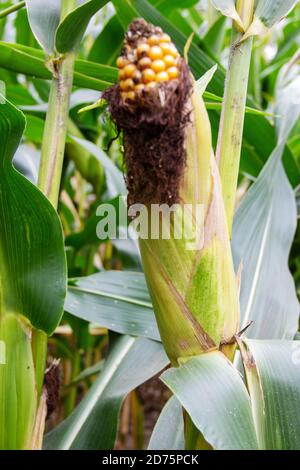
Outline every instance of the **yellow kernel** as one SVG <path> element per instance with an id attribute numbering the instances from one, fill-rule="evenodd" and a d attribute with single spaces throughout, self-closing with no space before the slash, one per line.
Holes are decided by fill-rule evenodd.
<path id="1" fill-rule="evenodd" d="M 122 56 L 120 56 L 117 60 L 117 67 L 121 69 L 124 67 L 125 67 L 125 66 L 127 63 L 126 59 Z"/>
<path id="2" fill-rule="evenodd" d="M 150 46 L 154 46 L 159 44 L 160 40 L 159 36 L 153 35 L 152 36 L 148 38 L 148 43 Z"/>
<path id="3" fill-rule="evenodd" d="M 154 82 L 150 82 L 145 85 L 145 89 L 146 91 L 152 89 L 156 87 L 156 82 L 152 81 Z"/>
<path id="4" fill-rule="evenodd" d="M 179 54 L 178 53 L 177 48 L 173 45 L 175 44 L 171 44 L 170 47 L 170 54 L 175 58 L 177 58 Z"/>
<path id="5" fill-rule="evenodd" d="M 151 69 L 145 69 L 142 74 L 144 83 L 148 83 L 155 80 L 155 72 Z"/>
<path id="6" fill-rule="evenodd" d="M 164 55 L 168 55 L 171 54 L 172 45 L 169 43 L 161 43 L 160 46 L 161 50 L 163 51 Z"/>
<path id="7" fill-rule="evenodd" d="M 171 41 L 171 39 L 169 35 L 165 33 L 164 33 L 160 39 L 160 42 L 163 43 L 170 43 Z"/>
<path id="8" fill-rule="evenodd" d="M 120 82 L 120 87 L 122 91 L 128 91 L 133 89 L 134 88 L 134 84 L 133 80 L 129 78 L 129 79 L 124 80 Z"/>
<path id="9" fill-rule="evenodd" d="M 167 81 L 169 80 L 169 76 L 167 72 L 165 71 L 163 71 L 159 73 L 156 76 L 156 81 L 159 82 Z"/>
<path id="10" fill-rule="evenodd" d="M 156 72 L 157 73 L 165 70 L 165 64 L 163 60 L 159 59 L 154 61 L 151 66 L 152 70 Z"/>
<path id="11" fill-rule="evenodd" d="M 129 91 L 127 94 L 127 99 L 134 100 L 135 98 L 135 92 L 133 91 Z"/>
<path id="12" fill-rule="evenodd" d="M 123 80 L 127 77 L 126 76 L 124 69 L 120 69 L 118 74 L 119 78 L 119 80 Z"/>
<path id="13" fill-rule="evenodd" d="M 125 76 L 128 78 L 131 78 L 134 74 L 136 70 L 136 66 L 133 64 L 129 64 L 124 67 Z"/>
<path id="14" fill-rule="evenodd" d="M 161 48 L 162 47 L 156 46 L 152 46 L 149 53 L 149 57 L 153 60 L 157 60 L 162 58 L 163 56 L 163 52 Z"/>
<path id="15" fill-rule="evenodd" d="M 138 70 L 136 70 L 132 78 L 133 78 L 134 83 L 137 84 L 141 82 L 142 78 L 142 73 Z"/>
<path id="16" fill-rule="evenodd" d="M 141 70 L 151 67 L 151 63 L 152 63 L 151 59 L 149 57 L 145 57 L 143 58 L 139 61 L 138 66 Z"/>
<path id="17" fill-rule="evenodd" d="M 145 85 L 143 84 L 139 84 L 135 86 L 135 90 L 137 93 L 141 92 L 145 89 Z"/>
<path id="18" fill-rule="evenodd" d="M 136 52 L 137 52 L 137 56 L 139 57 L 143 57 L 143 56 L 148 54 L 150 50 L 150 46 L 149 45 L 145 43 L 146 44 L 140 44 L 142 45 L 138 46 Z"/>
<path id="19" fill-rule="evenodd" d="M 174 66 L 172 67 L 170 67 L 167 71 L 167 73 L 170 79 L 176 79 L 178 77 L 179 73 L 178 68 Z"/>
<path id="20" fill-rule="evenodd" d="M 126 100 L 127 98 L 127 92 L 121 92 L 121 96 L 123 100 Z"/>
<path id="21" fill-rule="evenodd" d="M 169 55 L 164 56 L 163 60 L 167 68 L 171 67 L 175 65 L 175 59 L 172 55 L 168 54 Z"/>

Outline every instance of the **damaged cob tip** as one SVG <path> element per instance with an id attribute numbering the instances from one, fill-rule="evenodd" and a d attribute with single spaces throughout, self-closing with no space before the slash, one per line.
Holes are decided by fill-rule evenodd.
<path id="1" fill-rule="evenodd" d="M 144 19 L 136 19 L 131 24 L 126 35 L 122 53 L 117 62 L 119 70 L 119 83 L 105 91 L 102 97 L 109 102 L 109 111 L 119 130 L 124 131 L 124 149 L 128 195 L 128 204 L 165 204 L 172 205 L 180 202 L 180 183 L 186 166 L 185 128 L 189 120 L 188 100 L 192 92 L 192 80 L 187 64 L 180 56 L 170 37 L 159 28 L 149 24 Z"/>
<path id="2" fill-rule="evenodd" d="M 125 45 L 123 49 L 122 54 L 117 60 L 117 64 L 119 71 L 119 84 L 121 91 L 121 97 L 123 101 L 129 100 L 134 101 L 137 95 L 142 95 L 157 87 L 159 83 L 166 82 L 178 79 L 180 74 L 180 57 L 175 45 L 171 42 L 171 38 L 159 28 L 151 27 L 142 20 L 135 20 L 131 25 L 126 37 Z M 143 32 L 143 35 L 139 35 L 138 32 Z"/>

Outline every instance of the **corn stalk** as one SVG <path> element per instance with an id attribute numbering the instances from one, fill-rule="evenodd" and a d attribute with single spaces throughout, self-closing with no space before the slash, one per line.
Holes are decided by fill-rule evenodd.
<path id="1" fill-rule="evenodd" d="M 228 70 L 225 87 L 225 91 L 220 124 L 217 151 L 217 156 L 222 184 L 222 191 L 225 207 L 228 227 L 231 235 L 235 203 L 236 191 L 238 179 L 244 122 L 248 83 L 251 59 L 253 40 L 252 36 L 242 42 L 242 37 L 252 22 L 254 10 L 254 0 L 237 0 L 237 11 L 243 23 L 244 29 L 233 20 L 232 40 Z"/>

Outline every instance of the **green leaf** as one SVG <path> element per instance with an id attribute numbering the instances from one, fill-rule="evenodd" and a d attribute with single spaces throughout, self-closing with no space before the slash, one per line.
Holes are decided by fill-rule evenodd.
<path id="1" fill-rule="evenodd" d="M 55 35 L 60 21 L 61 7 L 61 0 L 47 0 L 47 7 L 45 8 L 45 0 L 26 0 L 26 4 L 28 13 L 28 17 L 31 28 L 37 40 L 46 52 L 50 54 L 55 51 Z"/>
<path id="2" fill-rule="evenodd" d="M 225 16 L 226 16 L 237 22 L 238 25 L 242 28 L 244 28 L 243 23 L 236 9 L 235 3 L 236 4 L 235 0 L 211 0 L 213 6 Z"/>
<path id="3" fill-rule="evenodd" d="M 109 354 L 102 371 L 88 393 L 82 400 L 73 413 L 61 424 L 47 435 L 45 439 L 45 448 L 63 450 L 71 449 L 88 450 L 113 449 L 117 433 L 119 412 L 123 400 L 127 394 L 159 372 L 169 363 L 161 345 L 157 342 L 141 338 L 137 339 L 123 335 L 117 340 Z"/>
<path id="4" fill-rule="evenodd" d="M 226 358 L 217 350 L 191 359 L 184 363 L 178 368 L 169 369 L 161 375 L 163 381 L 175 395 L 189 414 L 196 427 L 200 430 L 207 442 L 216 450 L 256 450 L 258 447 L 254 424 L 252 417 L 250 398 L 243 382 L 238 372 Z"/>
<path id="5" fill-rule="evenodd" d="M 30 440 L 32 435 L 35 418 L 37 402 L 37 398 L 35 374 L 31 346 L 31 335 L 29 327 L 20 316 L 12 314 L 4 314 L 0 314 L 0 339 L 5 345 L 5 364 L 0 363 L 0 404 L 0 450 L 21 450 L 30 447 Z"/>
<path id="6" fill-rule="evenodd" d="M 300 370 L 299 363 L 300 341 L 272 341 L 244 340 L 246 348 L 243 352 L 243 357 L 247 378 L 248 386 L 253 406 L 253 411 L 260 447 L 266 450 L 300 450 L 300 438 L 299 434 L 300 422 L 299 402 L 300 398 Z"/>
<path id="7" fill-rule="evenodd" d="M 85 149 L 89 151 L 90 154 L 97 158 L 103 167 L 105 171 L 106 177 L 108 181 L 108 185 L 110 193 L 110 197 L 114 197 L 120 195 L 126 195 L 127 193 L 123 175 L 122 173 L 115 165 L 112 161 L 105 153 L 102 149 L 91 142 L 71 135 L 72 140 L 73 140 L 78 144 Z"/>
<path id="8" fill-rule="evenodd" d="M 246 326 L 250 321 L 254 322 L 247 332 L 248 337 L 260 339 L 292 339 L 298 329 L 299 307 L 293 280 L 288 268 L 289 255 L 296 230 L 297 218 L 297 212 L 295 196 L 284 171 L 281 161 L 286 140 L 299 117 L 300 111 L 297 97 L 298 87 L 291 84 L 281 90 L 277 105 L 277 111 L 280 116 L 277 125 L 279 143 L 259 177 L 247 193 L 238 210 L 235 217 L 233 231 L 233 252 L 236 268 L 242 263 L 243 267 L 241 285 L 241 303 L 242 327 Z"/>
<path id="9" fill-rule="evenodd" d="M 299 307 L 292 277 L 288 269 L 288 259 L 296 228 L 297 218 L 295 195 L 287 179 L 281 162 L 281 158 L 284 146 L 280 145 L 274 152 L 262 173 L 246 195 L 237 211 L 234 221 L 232 246 L 236 269 L 242 262 L 241 294 L 240 299 L 242 328 L 252 321 L 254 322 L 247 332 L 248 337 L 264 339 L 293 338 L 298 326 Z"/>
<path id="10" fill-rule="evenodd" d="M 79 46 L 89 22 L 94 15 L 105 5 L 107 4 L 109 0 L 89 0 L 76 8 L 66 16 L 57 29 L 55 41 L 56 50 L 61 53 L 66 53 L 78 49 Z"/>
<path id="11" fill-rule="evenodd" d="M 257 5 L 255 12 L 255 18 L 259 18 L 262 23 L 269 28 L 279 21 L 289 13 L 298 2 L 298 0 L 258 0 Z"/>
<path id="12" fill-rule="evenodd" d="M 204 42 L 209 49 L 218 57 L 219 57 L 222 51 L 222 47 L 224 42 L 226 31 L 227 24 L 226 23 L 226 17 L 220 16 L 214 23 L 204 36 Z"/>
<path id="13" fill-rule="evenodd" d="M 41 145 L 43 138 L 44 126 L 45 122 L 44 120 L 38 117 L 31 115 L 27 115 L 26 118 L 26 127 L 24 132 L 24 136 L 28 141 L 33 142 Z"/>
<path id="14" fill-rule="evenodd" d="M 44 195 L 12 166 L 12 158 L 18 147 L 25 125 L 24 115 L 8 102 L 0 105 L 0 131 L 2 142 L 0 153 L 0 160 L 2 168 L 0 176 L 0 225 L 6 229 L 1 231 L 0 242 L 0 248 L 1 268 L 0 272 L 1 298 L 3 309 L 12 312 L 20 313 L 28 318 L 34 327 L 51 334 L 59 322 L 63 311 L 63 306 L 66 289 L 66 267 L 62 229 L 57 213 Z"/>
<path id="15" fill-rule="evenodd" d="M 123 44 L 124 38 L 124 33 L 121 25 L 117 15 L 114 15 L 106 24 L 101 32 L 95 40 L 93 44 L 89 54 L 88 59 L 90 61 L 111 65 L 115 65 L 117 59 L 120 54 Z"/>
<path id="16" fill-rule="evenodd" d="M 164 407 L 153 430 L 148 448 L 150 450 L 185 450 L 184 435 L 184 429 L 183 412 L 181 404 L 175 396 L 173 396 L 168 401 Z"/>
<path id="17" fill-rule="evenodd" d="M 158 340 L 160 339 L 152 306 L 146 284 L 145 279 L 143 274 L 125 271 L 106 271 L 83 278 L 78 278 L 74 279 L 68 289 L 68 293 L 65 304 L 65 310 L 74 315 L 87 321 L 92 322 L 116 332 L 136 336 L 141 336 Z"/>
<path id="18" fill-rule="evenodd" d="M 9 70 L 37 78 L 50 80 L 52 75 L 45 65 L 45 54 L 41 50 L 17 44 L 12 44 L 0 42 L 0 66 L 4 67 Z M 75 62 L 74 85 L 79 87 L 102 91 L 117 81 L 117 68 L 77 59 Z"/>

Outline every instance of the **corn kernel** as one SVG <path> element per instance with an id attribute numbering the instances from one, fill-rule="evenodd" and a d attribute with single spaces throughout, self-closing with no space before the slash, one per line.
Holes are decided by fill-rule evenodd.
<path id="1" fill-rule="evenodd" d="M 162 50 L 164 55 L 168 55 L 171 54 L 172 44 L 168 43 L 161 43 L 160 46 L 161 50 Z"/>
<path id="2" fill-rule="evenodd" d="M 143 57 L 143 56 L 148 54 L 150 50 L 150 46 L 147 44 L 146 43 L 139 45 L 137 48 L 137 56 L 139 57 Z"/>
<path id="3" fill-rule="evenodd" d="M 148 38 L 148 43 L 150 46 L 154 46 L 159 44 L 160 43 L 160 39 L 159 36 L 153 35 L 152 36 Z"/>
<path id="4" fill-rule="evenodd" d="M 121 96 L 124 101 L 127 99 L 127 92 L 121 92 Z"/>
<path id="5" fill-rule="evenodd" d="M 174 67 L 170 67 L 167 71 L 167 73 L 169 77 L 170 80 L 178 78 L 179 72 L 177 67 L 173 66 Z"/>
<path id="6" fill-rule="evenodd" d="M 126 76 L 124 69 L 120 69 L 118 74 L 119 78 L 119 80 L 123 80 L 127 77 Z"/>
<path id="7" fill-rule="evenodd" d="M 127 60 L 122 56 L 120 56 L 120 58 L 119 56 L 117 60 L 116 64 L 117 62 L 117 67 L 121 69 L 127 64 Z"/>
<path id="8" fill-rule="evenodd" d="M 152 70 L 156 72 L 157 73 L 165 70 L 166 67 L 164 61 L 160 59 L 154 61 L 151 66 Z"/>
<path id="9" fill-rule="evenodd" d="M 169 80 L 169 76 L 167 72 L 165 71 L 163 71 L 159 73 L 156 76 L 156 81 L 159 82 L 167 81 Z"/>
<path id="10" fill-rule="evenodd" d="M 135 90 L 138 94 L 139 93 L 143 91 L 144 91 L 145 87 L 145 85 L 143 84 L 139 84 L 135 86 Z"/>
<path id="11" fill-rule="evenodd" d="M 152 89 L 156 87 L 157 84 L 155 84 L 157 83 L 153 81 L 148 83 L 145 85 L 145 90 L 147 91 Z"/>
<path id="12" fill-rule="evenodd" d="M 129 64 L 124 67 L 125 76 L 128 78 L 134 77 L 133 76 L 136 70 L 136 66 L 133 64 Z"/>
<path id="13" fill-rule="evenodd" d="M 141 59 L 138 63 L 138 67 L 142 70 L 148 68 L 150 68 L 152 63 L 151 59 L 149 57 L 145 57 Z"/>
<path id="14" fill-rule="evenodd" d="M 135 98 L 135 92 L 133 91 L 129 91 L 127 94 L 127 99 L 134 100 Z"/>
<path id="15" fill-rule="evenodd" d="M 175 59 L 172 55 L 168 54 L 169 55 L 164 56 L 163 60 L 165 64 L 166 68 L 169 68 L 175 65 Z"/>
<path id="16" fill-rule="evenodd" d="M 145 69 L 142 74 L 144 83 L 148 83 L 154 81 L 156 77 L 155 72 L 151 69 Z"/>
<path id="17" fill-rule="evenodd" d="M 172 43 L 170 46 L 170 54 L 175 58 L 177 58 L 179 54 L 178 53 L 177 49 Z"/>
<path id="18" fill-rule="evenodd" d="M 165 33 L 164 33 L 160 39 L 160 42 L 163 43 L 170 43 L 171 41 L 171 39 L 169 35 Z"/>
<path id="19" fill-rule="evenodd" d="M 163 56 L 163 52 L 161 48 L 162 47 L 156 46 L 152 46 L 149 53 L 149 57 L 153 60 L 157 60 L 162 58 Z"/>
<path id="20" fill-rule="evenodd" d="M 133 80 L 129 78 L 129 79 L 121 81 L 120 83 L 120 87 L 122 91 L 128 91 L 133 89 L 134 88 L 134 84 Z"/>
<path id="21" fill-rule="evenodd" d="M 138 70 L 136 70 L 132 78 L 133 78 L 134 83 L 137 84 L 141 82 L 142 78 L 142 73 Z"/>

